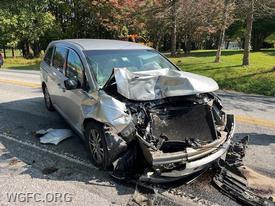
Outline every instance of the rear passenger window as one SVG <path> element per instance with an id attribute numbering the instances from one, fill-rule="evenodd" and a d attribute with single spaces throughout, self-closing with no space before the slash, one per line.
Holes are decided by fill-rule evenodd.
<path id="1" fill-rule="evenodd" d="M 44 58 L 44 60 L 49 66 L 51 63 L 52 55 L 54 47 L 50 47 L 47 51 Z"/>
<path id="2" fill-rule="evenodd" d="M 80 87 L 83 83 L 83 66 L 81 61 L 79 57 L 74 51 L 70 50 L 68 56 L 66 72 L 65 71 L 65 76 L 69 78 L 69 79 L 73 79 L 78 81 L 80 85 L 79 85 Z"/>
<path id="3" fill-rule="evenodd" d="M 56 47 L 56 48 L 53 59 L 53 66 L 57 69 L 61 70 L 62 71 L 65 67 L 66 62 L 66 58 L 68 50 L 66 48 L 60 47 Z"/>

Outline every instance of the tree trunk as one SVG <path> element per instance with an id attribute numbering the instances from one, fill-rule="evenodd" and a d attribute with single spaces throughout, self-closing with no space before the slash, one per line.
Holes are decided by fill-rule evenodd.
<path id="1" fill-rule="evenodd" d="M 252 43 L 253 51 L 261 51 L 259 50 L 263 47 L 264 41 L 264 40 L 268 35 L 269 37 L 269 34 L 261 33 L 256 33 L 254 32 L 252 36 L 251 45 Z"/>
<path id="2" fill-rule="evenodd" d="M 248 15 L 246 21 L 246 28 L 245 41 L 244 45 L 243 62 L 243 66 L 246 66 L 250 64 L 250 54 L 251 42 L 252 30 L 253 22 L 254 4 L 254 0 L 250 0 L 250 7 L 248 13 Z"/>
<path id="3" fill-rule="evenodd" d="M 32 58 L 32 56 L 30 50 L 30 44 L 27 40 L 24 45 L 25 56 L 23 57 L 28 58 Z"/>
<path id="4" fill-rule="evenodd" d="M 219 63 L 220 61 L 221 54 L 223 43 L 224 45 L 225 33 L 225 26 L 223 26 L 222 31 L 221 29 L 219 37 L 218 48 L 216 54 L 215 63 Z"/>
<path id="5" fill-rule="evenodd" d="M 161 45 L 161 41 L 163 38 L 163 31 L 161 30 L 160 29 L 158 33 L 157 31 L 157 37 L 155 43 L 155 48 L 158 52 L 159 50 Z"/>
<path id="6" fill-rule="evenodd" d="M 184 46 L 184 52 L 185 54 L 189 54 L 191 50 L 191 44 L 189 40 L 189 37 L 185 37 Z"/>
<path id="7" fill-rule="evenodd" d="M 15 54 L 13 46 L 11 49 L 12 49 L 12 58 L 15 58 Z"/>
<path id="8" fill-rule="evenodd" d="M 176 56 L 176 47 L 177 41 L 176 43 L 177 39 L 176 40 L 177 36 L 177 22 L 176 7 L 176 0 L 173 0 L 173 3 L 171 11 L 172 11 L 172 32 L 171 47 L 171 56 Z"/>
<path id="9" fill-rule="evenodd" d="M 4 46 L 3 48 L 4 58 L 7 58 L 6 51 L 6 47 Z"/>
<path id="10" fill-rule="evenodd" d="M 219 37 L 218 46 L 216 54 L 215 63 L 219 63 L 220 62 L 222 47 L 224 43 L 225 35 L 226 26 L 227 22 L 227 14 L 228 0 L 224 0 L 223 18 L 222 25 L 221 24 L 221 29 Z"/>
<path id="11" fill-rule="evenodd" d="M 40 55 L 41 50 L 39 44 L 39 42 L 33 42 L 35 43 L 31 45 L 33 52 L 33 56 L 36 58 L 38 58 Z"/>
<path id="12" fill-rule="evenodd" d="M 161 35 L 158 35 L 156 43 L 156 50 L 159 51 L 160 47 L 161 39 L 162 39 Z"/>
<path id="13" fill-rule="evenodd" d="M 181 41 L 178 42 L 178 46 L 177 53 L 180 54 L 181 53 L 181 49 L 182 45 Z"/>
<path id="14" fill-rule="evenodd" d="M 228 51 L 230 42 L 231 41 L 227 41 L 226 44 L 226 48 Z"/>

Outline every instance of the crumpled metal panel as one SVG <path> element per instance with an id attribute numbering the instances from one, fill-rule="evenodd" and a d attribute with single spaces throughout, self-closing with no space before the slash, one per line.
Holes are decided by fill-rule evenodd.
<path id="1" fill-rule="evenodd" d="M 100 90 L 97 94 L 97 96 L 95 97 L 95 95 L 90 95 L 94 97 L 97 99 L 94 101 L 89 100 L 91 99 L 86 99 L 86 100 L 82 102 L 82 109 L 85 117 L 88 118 L 92 118 L 98 121 L 110 126 L 115 129 L 117 133 L 121 132 L 124 129 L 129 125 L 132 120 L 132 118 L 131 114 L 128 114 L 127 111 L 125 103 L 121 102 L 107 94 L 102 90 Z"/>
<path id="2" fill-rule="evenodd" d="M 131 72 L 125 68 L 114 68 L 114 73 L 118 92 L 125 97 L 132 100 L 137 100 L 141 101 L 161 99 L 162 98 L 174 96 L 182 96 L 195 94 L 200 93 L 213 92 L 219 88 L 217 83 L 213 79 L 206 77 L 187 72 L 177 71 L 179 70 L 163 69 L 156 70 L 137 72 Z"/>

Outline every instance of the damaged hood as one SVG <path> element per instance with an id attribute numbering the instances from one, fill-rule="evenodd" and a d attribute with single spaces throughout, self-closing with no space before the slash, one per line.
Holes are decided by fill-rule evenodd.
<path id="1" fill-rule="evenodd" d="M 152 70 L 148 71 L 135 72 L 131 72 L 125 68 L 115 68 L 111 77 L 115 79 L 117 86 L 117 91 L 123 96 L 129 99 L 134 100 L 144 101 L 160 99 L 167 97 L 191 95 L 199 93 L 213 92 L 219 88 L 217 83 L 213 79 L 192 73 L 175 70 L 167 69 Z"/>

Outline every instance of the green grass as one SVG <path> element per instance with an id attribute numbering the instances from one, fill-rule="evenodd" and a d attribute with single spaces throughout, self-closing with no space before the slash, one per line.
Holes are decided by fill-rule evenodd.
<path id="1" fill-rule="evenodd" d="M 39 65 L 41 61 L 41 58 L 27 59 L 23 58 L 22 55 L 21 51 L 17 49 L 14 50 L 15 56 L 15 58 L 12 58 L 12 50 L 7 48 L 6 53 L 7 58 L 4 59 L 4 64 L 2 68 L 5 69 L 9 69 L 28 70 L 39 70 Z M 1 52 L 3 55 L 3 50 L 0 50 L 0 54 Z"/>
<path id="2" fill-rule="evenodd" d="M 9 58 L 4 59 L 4 63 L 3 68 L 13 69 L 24 70 L 39 70 L 39 65 L 41 61 L 41 59 L 39 58 L 30 59 L 26 59 L 22 57 L 18 57 L 14 58 L 9 57 Z"/>
<path id="3" fill-rule="evenodd" d="M 251 65 L 246 67 L 242 67 L 242 51 L 223 51 L 222 56 L 221 63 L 214 63 L 215 55 L 215 51 L 209 51 L 194 51 L 187 55 L 183 55 L 180 57 L 174 58 L 170 58 L 175 64 L 179 66 L 182 70 L 199 74 L 213 78 L 217 81 L 221 89 L 225 89 L 239 91 L 247 93 L 263 94 L 264 95 L 275 96 L 275 50 L 266 50 L 258 52 L 251 52 Z"/>

